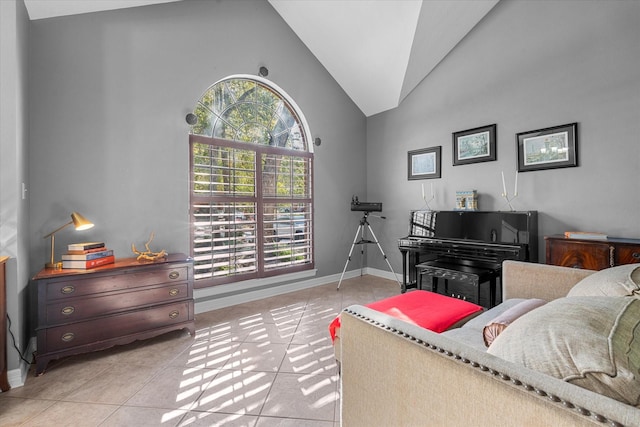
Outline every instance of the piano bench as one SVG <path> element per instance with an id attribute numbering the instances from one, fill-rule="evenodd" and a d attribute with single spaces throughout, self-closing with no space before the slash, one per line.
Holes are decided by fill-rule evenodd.
<path id="1" fill-rule="evenodd" d="M 480 295 L 480 284 L 489 282 L 489 308 L 496 306 L 496 279 L 501 276 L 501 269 L 493 269 L 473 267 L 459 264 L 446 263 L 437 260 L 421 263 L 416 265 L 417 275 L 417 286 L 421 291 L 423 288 L 422 283 L 424 274 L 431 277 L 431 292 L 438 292 L 438 279 L 444 279 L 445 285 L 444 294 L 448 296 L 448 280 L 454 280 L 462 283 L 471 285 L 475 288 L 476 294 L 476 299 L 475 303 L 479 305 Z"/>

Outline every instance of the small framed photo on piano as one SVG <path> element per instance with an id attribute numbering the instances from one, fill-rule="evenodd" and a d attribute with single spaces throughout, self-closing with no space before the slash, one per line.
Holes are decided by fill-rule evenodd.
<path id="1" fill-rule="evenodd" d="M 482 162 L 497 160 L 496 149 L 496 124 L 490 125 L 453 133 L 453 166 Z"/>
<path id="2" fill-rule="evenodd" d="M 441 146 L 409 151 L 408 154 L 408 179 L 411 180 L 441 178 Z"/>

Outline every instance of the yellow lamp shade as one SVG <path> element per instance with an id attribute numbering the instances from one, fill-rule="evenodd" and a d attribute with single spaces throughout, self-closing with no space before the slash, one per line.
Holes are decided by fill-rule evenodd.
<path id="1" fill-rule="evenodd" d="M 72 221 L 76 230 L 84 230 L 92 228 L 95 225 L 80 214 L 74 211 L 71 215 Z"/>

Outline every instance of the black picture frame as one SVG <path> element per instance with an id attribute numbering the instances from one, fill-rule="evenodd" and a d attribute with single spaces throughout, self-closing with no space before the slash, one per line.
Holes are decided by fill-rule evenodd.
<path id="1" fill-rule="evenodd" d="M 481 162 L 493 161 L 497 160 L 497 154 L 496 150 L 497 142 L 497 124 L 493 124 L 462 131 L 452 133 L 453 139 L 453 166 L 463 165 Z"/>
<path id="2" fill-rule="evenodd" d="M 578 165 L 578 135 L 577 122 L 563 125 L 519 133 L 516 134 L 518 172 L 522 172 L 579 166 Z"/>
<path id="3" fill-rule="evenodd" d="M 430 179 L 441 178 L 441 146 L 409 151 L 408 154 L 408 180 Z"/>

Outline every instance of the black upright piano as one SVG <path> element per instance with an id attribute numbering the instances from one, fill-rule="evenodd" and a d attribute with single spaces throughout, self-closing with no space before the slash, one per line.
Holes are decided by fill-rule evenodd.
<path id="1" fill-rule="evenodd" d="M 398 244 L 403 260 L 403 275 L 402 292 L 417 286 L 419 279 L 416 266 L 433 265 L 446 265 L 452 279 L 456 279 L 455 271 L 460 271 L 463 276 L 465 271 L 481 272 L 485 271 L 500 278 L 502 261 L 507 260 L 517 260 L 537 262 L 538 256 L 538 224 L 536 211 L 413 211 L 410 216 L 409 235 L 399 239 Z"/>

